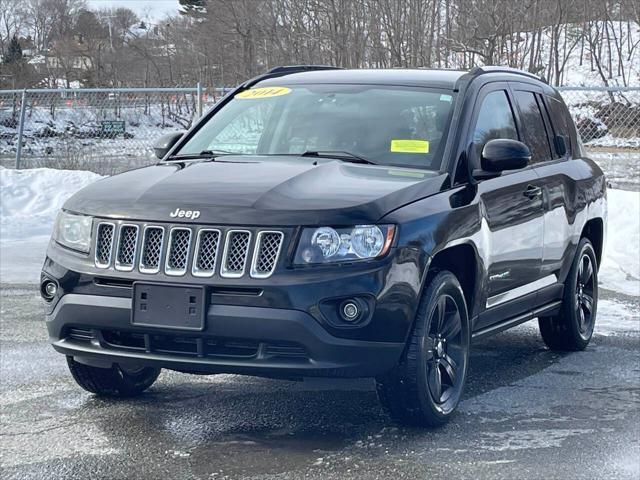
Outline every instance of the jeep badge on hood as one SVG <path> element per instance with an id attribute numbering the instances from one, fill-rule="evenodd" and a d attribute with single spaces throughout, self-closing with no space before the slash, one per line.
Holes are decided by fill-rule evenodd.
<path id="1" fill-rule="evenodd" d="M 175 218 L 185 218 L 194 220 L 200 217 L 200 211 L 198 210 L 185 210 L 179 208 L 179 206 L 176 210 L 170 213 L 170 217 Z"/>

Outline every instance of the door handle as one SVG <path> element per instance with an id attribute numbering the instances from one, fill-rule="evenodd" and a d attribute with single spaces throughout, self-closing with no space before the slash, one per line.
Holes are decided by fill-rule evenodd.
<path id="1" fill-rule="evenodd" d="M 524 196 L 525 196 L 532 200 L 542 195 L 542 190 L 540 187 L 532 185 L 528 185 L 525 191 L 523 192 Z"/>

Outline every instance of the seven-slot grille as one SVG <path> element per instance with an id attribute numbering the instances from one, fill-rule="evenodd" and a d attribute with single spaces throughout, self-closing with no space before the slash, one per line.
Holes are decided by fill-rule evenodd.
<path id="1" fill-rule="evenodd" d="M 189 270 L 194 277 L 211 277 L 218 273 L 223 277 L 232 278 L 240 278 L 248 271 L 252 278 L 266 278 L 273 274 L 282 248 L 284 237 L 283 231 L 257 230 L 254 235 L 251 231 L 242 229 L 223 229 L 203 227 L 148 225 L 144 227 L 132 223 L 102 222 L 97 225 L 95 248 L 95 265 L 100 268 L 112 267 L 120 271 L 132 271 L 137 267 L 141 273 L 154 274 L 163 270 L 165 274 L 175 276 L 185 275 Z"/>

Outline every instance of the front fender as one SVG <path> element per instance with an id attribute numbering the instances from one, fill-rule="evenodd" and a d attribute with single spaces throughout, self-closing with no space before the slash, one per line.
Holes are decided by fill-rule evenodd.
<path id="1" fill-rule="evenodd" d="M 479 205 L 475 199 L 474 186 L 466 186 L 439 193 L 405 206 L 385 216 L 381 222 L 398 224 L 397 247 L 411 250 L 420 253 L 416 257 L 421 259 L 416 283 L 423 289 L 432 260 L 437 254 L 447 249 L 462 245 L 469 245 L 475 253 L 475 288 L 472 296 L 474 305 L 468 305 L 472 315 L 478 311 L 482 301 L 486 268 L 489 255 L 488 229 L 483 227 L 483 219 Z"/>

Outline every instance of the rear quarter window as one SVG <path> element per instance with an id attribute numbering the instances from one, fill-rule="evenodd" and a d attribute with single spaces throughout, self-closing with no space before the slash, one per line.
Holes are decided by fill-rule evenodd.
<path id="1" fill-rule="evenodd" d="M 547 161 L 552 159 L 553 157 L 548 135 L 544 122 L 540 107 L 534 93 L 529 91 L 515 91 L 515 97 L 519 108 L 523 134 L 523 142 L 530 148 L 532 156 L 531 163 L 538 163 Z"/>
<path id="2" fill-rule="evenodd" d="M 545 97 L 555 135 L 565 135 L 568 154 L 572 155 L 572 145 L 575 134 L 575 130 L 572 119 L 567 109 L 563 103 L 557 99 L 547 95 Z"/>

